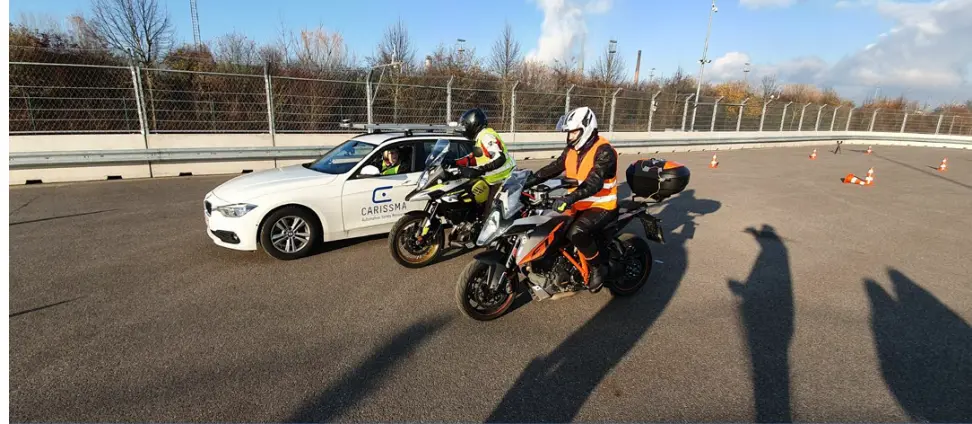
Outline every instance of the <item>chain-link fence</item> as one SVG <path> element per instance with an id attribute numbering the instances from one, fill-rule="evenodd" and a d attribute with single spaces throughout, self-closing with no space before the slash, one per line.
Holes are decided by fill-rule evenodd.
<path id="1" fill-rule="evenodd" d="M 56 63 L 11 62 L 9 110 L 10 134 L 77 133 L 251 133 L 283 132 L 302 133 L 344 132 L 340 121 L 387 123 L 442 123 L 456 120 L 463 111 L 475 107 L 483 108 L 497 131 L 551 131 L 560 116 L 568 109 L 587 105 L 596 113 L 602 131 L 864 131 L 956 135 L 972 135 L 972 114 L 965 112 L 943 114 L 829 105 L 748 99 L 732 101 L 705 95 L 696 100 L 694 91 L 656 91 L 620 90 L 614 87 L 570 87 L 555 92 L 521 85 L 512 80 L 459 78 L 446 75 L 417 77 L 393 73 L 376 78 L 350 75 L 328 79 L 292 74 L 206 72 L 129 66 Z M 28 50 L 17 57 L 30 57 Z"/>

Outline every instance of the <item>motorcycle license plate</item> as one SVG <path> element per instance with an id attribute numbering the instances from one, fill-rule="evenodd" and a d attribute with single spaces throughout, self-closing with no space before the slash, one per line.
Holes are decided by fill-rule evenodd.
<path id="1" fill-rule="evenodd" d="M 664 244 L 664 237 L 663 230 L 659 224 L 657 219 L 650 216 L 642 217 L 641 221 L 642 221 L 646 237 L 656 242 Z"/>

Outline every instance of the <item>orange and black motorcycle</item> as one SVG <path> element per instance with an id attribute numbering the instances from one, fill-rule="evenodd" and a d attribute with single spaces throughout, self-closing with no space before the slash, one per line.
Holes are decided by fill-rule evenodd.
<path id="1" fill-rule="evenodd" d="M 460 310 L 468 317 L 483 321 L 495 319 L 506 313 L 524 286 L 535 300 L 563 297 L 578 291 L 587 291 L 588 267 L 585 260 L 570 243 L 566 233 L 573 219 L 570 213 L 558 213 L 551 208 L 558 191 L 577 186 L 577 181 L 566 179 L 553 179 L 529 189 L 524 189 L 531 171 L 517 170 L 510 176 L 494 199 L 491 210 L 477 240 L 478 246 L 488 246 L 487 250 L 476 255 L 461 274 L 457 282 L 456 295 Z M 600 230 L 596 241 L 600 252 L 609 254 L 609 275 L 604 284 L 615 297 L 635 294 L 648 280 L 653 262 L 649 245 L 643 238 L 624 232 L 625 227 L 637 218 L 641 223 L 647 239 L 664 244 L 660 220 L 648 213 L 648 200 L 660 201 L 683 190 L 688 183 L 690 171 L 681 164 L 657 159 L 635 161 L 627 170 L 627 181 L 635 197 L 631 200 L 619 202 L 618 219 Z M 643 196 L 643 201 L 633 200 Z"/>

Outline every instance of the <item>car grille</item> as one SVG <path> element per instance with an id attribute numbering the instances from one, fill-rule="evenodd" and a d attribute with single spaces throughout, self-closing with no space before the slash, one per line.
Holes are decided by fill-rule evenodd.
<path id="1" fill-rule="evenodd" d="M 204 201 L 204 204 L 206 216 L 210 216 L 211 214 L 212 208 L 212 204 L 208 201 Z"/>

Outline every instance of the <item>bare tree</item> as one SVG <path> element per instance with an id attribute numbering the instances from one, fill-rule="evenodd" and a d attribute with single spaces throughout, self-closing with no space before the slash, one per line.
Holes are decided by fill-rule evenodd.
<path id="1" fill-rule="evenodd" d="M 167 12 L 159 8 L 158 0 L 93 0 L 93 18 L 90 26 L 98 36 L 103 39 L 113 48 L 126 53 L 131 52 L 138 63 L 147 64 L 156 63 L 172 45 L 174 28 Z"/>
<path id="2" fill-rule="evenodd" d="M 393 61 L 401 62 L 406 69 L 410 69 L 415 60 L 416 51 L 404 22 L 400 20 L 398 22 L 390 26 L 385 32 L 382 39 L 379 43 L 373 56 L 368 57 L 367 62 L 372 66 L 391 63 Z"/>
<path id="3" fill-rule="evenodd" d="M 213 55 L 216 61 L 220 64 L 238 66 L 252 66 L 259 63 L 259 56 L 255 42 L 243 34 L 235 32 L 218 37 L 214 42 Z"/>
<path id="4" fill-rule="evenodd" d="M 521 44 L 513 37 L 512 26 L 507 22 L 500 38 L 494 43 L 490 60 L 490 64 L 491 70 L 500 76 L 505 80 L 515 73 L 522 63 Z"/>
<path id="5" fill-rule="evenodd" d="M 349 67 L 354 61 L 344 40 L 340 33 L 328 31 L 320 24 L 317 28 L 301 30 L 299 39 L 295 41 L 297 61 L 299 66 L 320 71 L 341 69 Z"/>
<path id="6" fill-rule="evenodd" d="M 773 95 L 778 95 L 780 89 L 775 76 L 771 75 L 767 75 L 762 78 L 761 83 L 761 95 L 764 100 L 768 98 Z"/>
<path id="7" fill-rule="evenodd" d="M 610 52 L 610 47 L 604 49 L 603 55 L 599 57 L 590 71 L 590 76 L 595 82 L 604 86 L 615 86 L 620 84 L 622 80 L 626 79 L 625 62 L 624 58 L 617 52 L 613 53 Z"/>

